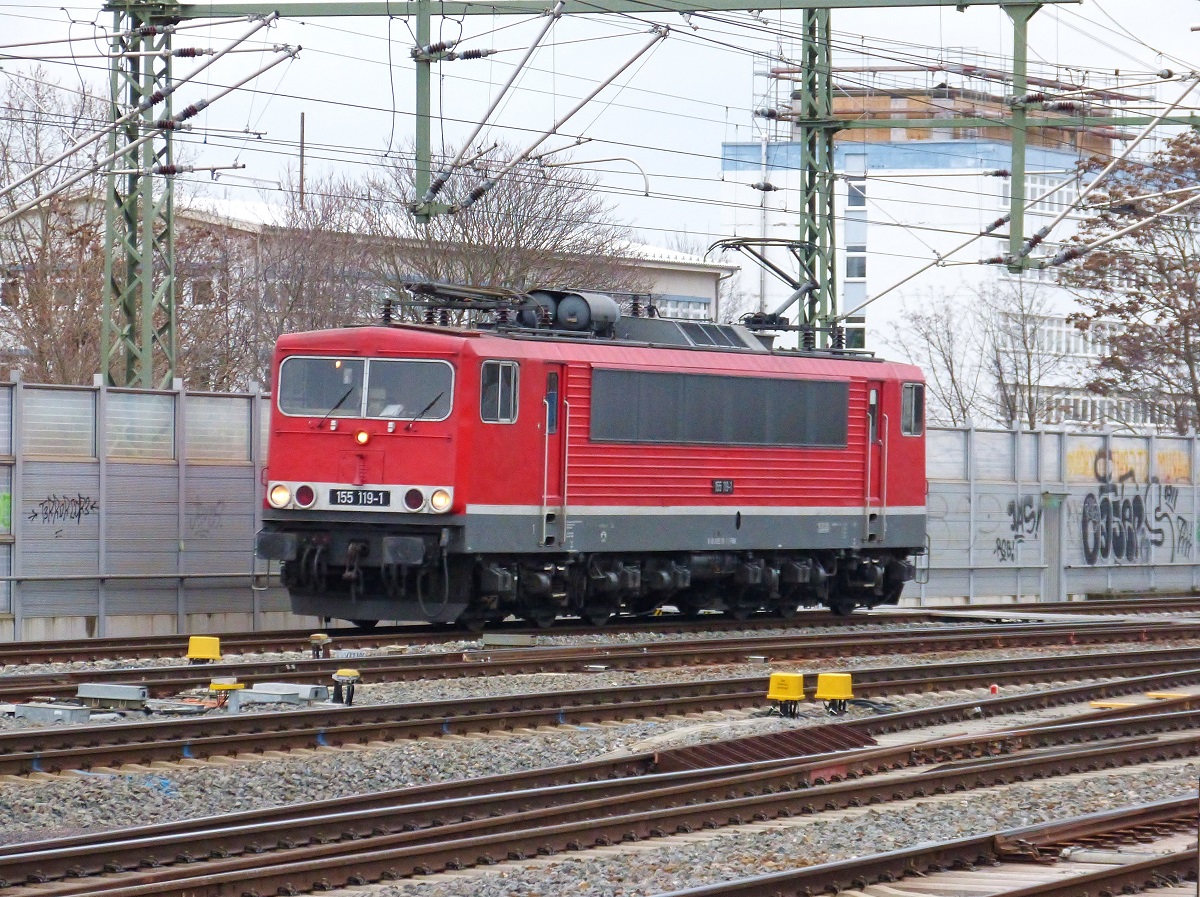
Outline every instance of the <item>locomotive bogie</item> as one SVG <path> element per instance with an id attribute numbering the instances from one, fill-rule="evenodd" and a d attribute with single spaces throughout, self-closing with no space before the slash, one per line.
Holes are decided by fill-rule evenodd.
<path id="1" fill-rule="evenodd" d="M 550 562 L 537 557 L 447 554 L 442 551 L 448 539 L 435 535 L 381 535 L 367 531 L 309 531 L 302 536 L 266 534 L 259 540 L 259 553 L 282 561 L 282 580 L 298 606 L 327 617 L 332 606 L 343 619 L 412 619 L 480 625 L 513 616 L 546 626 L 558 617 L 575 616 L 597 623 L 619 613 L 646 615 L 670 606 L 690 615 L 706 611 L 726 611 L 739 619 L 763 611 L 790 618 L 800 607 L 826 606 L 838 613 L 848 613 L 855 607 L 897 602 L 903 583 L 913 578 L 914 565 L 902 556 L 821 552 L 809 554 L 714 553 L 621 555 L 569 554 Z"/>

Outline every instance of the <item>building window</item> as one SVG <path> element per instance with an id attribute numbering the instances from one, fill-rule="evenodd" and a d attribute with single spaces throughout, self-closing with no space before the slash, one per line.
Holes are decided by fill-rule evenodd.
<path id="1" fill-rule="evenodd" d="M 519 371 L 517 362 L 506 361 L 484 361 L 481 367 L 480 415 L 484 422 L 499 423 L 512 423 L 516 421 L 518 408 L 517 395 Z"/>
<path id="2" fill-rule="evenodd" d="M 848 207 L 866 207 L 866 183 L 862 180 L 854 180 L 848 182 L 848 196 L 847 203 Z"/>
<path id="3" fill-rule="evenodd" d="M 866 277 L 866 259 L 865 255 L 848 255 L 846 258 L 846 278 L 859 279 Z"/>
<path id="4" fill-rule="evenodd" d="M 865 248 L 867 241 L 867 221 L 865 209 L 857 209 L 853 210 L 847 210 L 844 222 L 844 243 L 848 246 L 861 246 Z"/>

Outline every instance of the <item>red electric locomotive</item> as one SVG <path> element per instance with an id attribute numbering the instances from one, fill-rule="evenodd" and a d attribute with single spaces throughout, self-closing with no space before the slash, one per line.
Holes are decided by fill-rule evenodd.
<path id="1" fill-rule="evenodd" d="M 617 612 L 648 613 L 668 604 L 687 614 L 715 607 L 739 617 L 764 609 L 788 618 L 801 606 L 826 605 L 836 613 L 897 601 L 925 541 L 924 384 L 919 369 L 848 350 L 778 350 L 748 328 L 624 313 L 607 294 L 541 291 L 511 296 L 426 285 L 415 290 L 422 302 L 440 302 L 474 321 L 470 328 L 393 323 L 281 336 L 275 352 L 266 508 L 256 547 L 261 557 L 278 560 L 295 612 L 373 625 L 377 620 L 457 621 L 473 628 L 513 615 L 547 626 L 564 614 L 599 623 Z"/>

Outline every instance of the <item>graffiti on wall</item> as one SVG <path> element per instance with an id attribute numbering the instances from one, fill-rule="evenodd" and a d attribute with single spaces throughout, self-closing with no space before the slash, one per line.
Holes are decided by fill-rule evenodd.
<path id="1" fill-rule="evenodd" d="M 84 518 L 98 511 L 100 502 L 90 496 L 79 494 L 74 496 L 51 494 L 33 504 L 27 517 L 31 522 L 52 523 L 71 523 L 80 524 Z"/>
<path id="2" fill-rule="evenodd" d="M 1084 497 L 1080 519 L 1081 534 L 1084 558 L 1088 565 L 1149 562 L 1153 548 L 1162 549 L 1157 559 L 1170 562 L 1191 558 L 1194 550 L 1193 526 L 1179 505 L 1180 488 L 1159 478 L 1146 476 L 1147 465 L 1137 458 L 1122 458 L 1121 454 L 1098 449 L 1092 460 L 1092 470 L 1097 486 Z"/>
<path id="3" fill-rule="evenodd" d="M 1040 537 L 1042 517 L 1042 509 L 1037 498 L 1032 495 L 1026 495 L 1009 501 L 1007 507 L 1008 533 L 996 538 L 994 554 L 999 562 L 1014 562 L 1017 557 L 1017 549 L 1019 545 L 1035 541 Z"/>

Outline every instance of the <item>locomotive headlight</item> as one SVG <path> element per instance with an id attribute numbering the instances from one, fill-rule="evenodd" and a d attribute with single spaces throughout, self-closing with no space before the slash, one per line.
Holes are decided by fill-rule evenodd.
<path id="1" fill-rule="evenodd" d="M 370 440 L 370 435 L 366 430 L 361 430 L 356 432 L 354 437 L 357 444 L 360 445 L 366 445 Z"/>
<path id="2" fill-rule="evenodd" d="M 280 508 L 286 507 L 291 500 L 291 492 L 288 486 L 281 484 L 277 484 L 272 486 L 268 494 L 268 500 L 273 507 Z"/>
<path id="3" fill-rule="evenodd" d="M 295 494 L 295 500 L 297 505 L 306 509 L 312 506 L 317 498 L 314 489 L 310 485 L 304 484 L 297 487 Z"/>
<path id="4" fill-rule="evenodd" d="M 451 495 L 446 489 L 436 489 L 430 497 L 430 505 L 433 511 L 440 513 L 444 512 L 449 509 L 451 502 Z"/>

